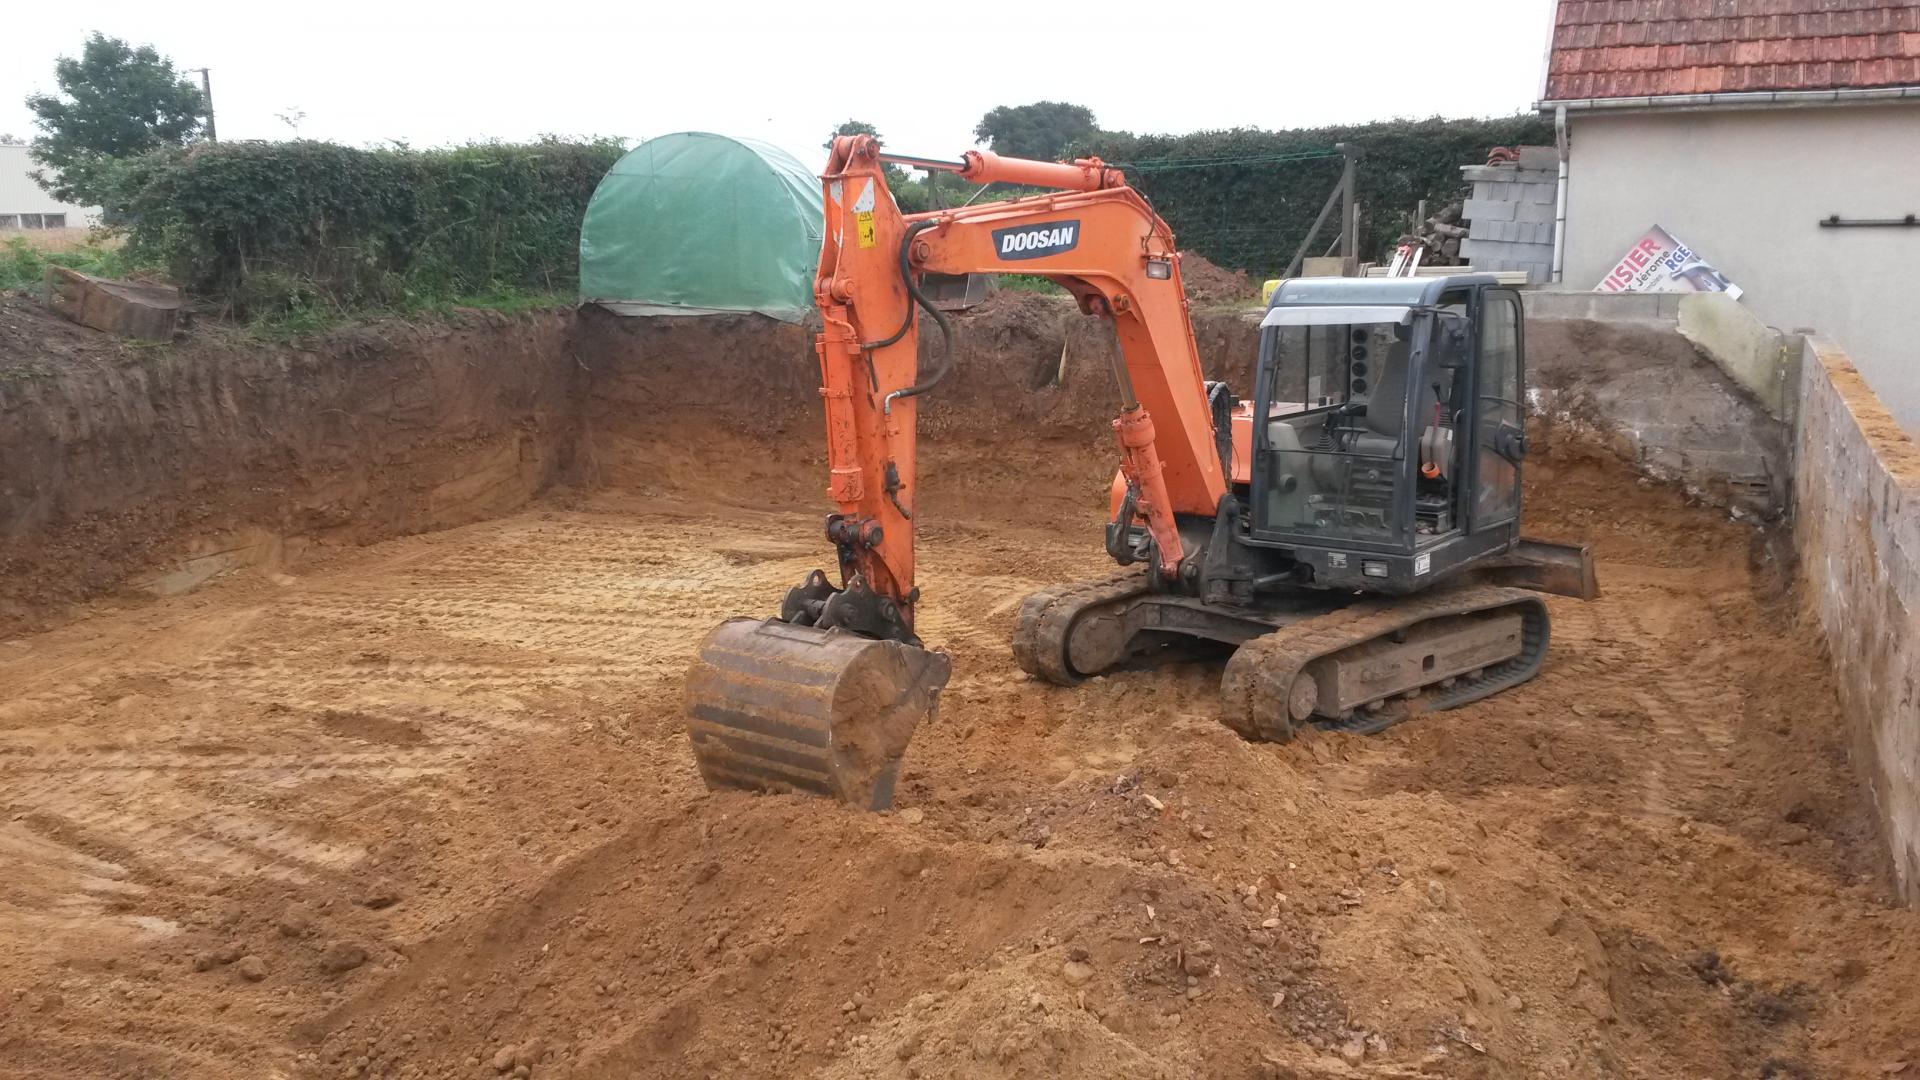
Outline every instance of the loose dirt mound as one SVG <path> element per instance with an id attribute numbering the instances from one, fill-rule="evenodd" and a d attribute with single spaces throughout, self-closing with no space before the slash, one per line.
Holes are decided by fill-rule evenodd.
<path id="1" fill-rule="evenodd" d="M 1596 544 L 1605 595 L 1591 604 L 1553 600 L 1554 639 L 1543 676 L 1498 698 L 1366 737 L 1317 737 L 1282 746 L 1244 744 L 1214 720 L 1218 665 L 1183 664 L 1055 688 L 1020 675 L 1005 644 L 1020 599 L 1037 587 L 1106 570 L 1098 542 L 1107 458 L 1097 431 L 1072 439 L 1074 355 L 1051 403 L 1008 397 L 996 438 L 969 437 L 990 410 L 956 390 L 945 432 L 929 444 L 920 632 L 955 659 L 939 718 L 916 735 L 892 815 L 860 815 L 817 801 L 702 791 L 680 726 L 681 675 L 694 643 L 723 616 L 764 611 L 828 553 L 819 536 L 820 476 L 802 411 L 725 390 L 734 378 L 805 385 L 807 356 L 770 345 L 747 376 L 702 329 L 665 322 L 617 347 L 581 349 L 596 377 L 588 442 L 616 489 L 564 492 L 518 516 L 311 558 L 298 576 L 250 577 L 0 645 L 0 846 L 11 868 L 0 888 L 0 1076 L 558 1077 L 1478 1077 L 1873 1076 L 1920 1057 L 1920 916 L 1888 907 L 1878 845 L 1845 766 L 1845 729 L 1825 666 L 1744 529 L 1575 447 L 1556 445 L 1528 470 L 1531 531 Z M 1028 328 L 981 321 L 970 332 L 1011 361 L 1058 351 L 1052 323 Z M 993 394 L 1031 373 L 975 371 Z M 1027 486 L 974 480 L 989 462 Z M 676 380 L 699 409 L 671 409 Z"/>
<path id="2" fill-rule="evenodd" d="M 1189 299 L 1196 305 L 1217 306 L 1255 301 L 1259 294 L 1259 288 L 1247 274 L 1219 267 L 1198 254 L 1187 252 L 1181 254 L 1180 267 L 1182 279 Z"/>

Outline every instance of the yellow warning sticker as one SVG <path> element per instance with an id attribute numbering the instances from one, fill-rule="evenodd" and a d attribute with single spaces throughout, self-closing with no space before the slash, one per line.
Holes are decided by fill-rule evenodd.
<path id="1" fill-rule="evenodd" d="M 875 226 L 875 213 L 870 211 L 856 213 L 858 243 L 860 248 L 872 248 L 876 245 Z"/>

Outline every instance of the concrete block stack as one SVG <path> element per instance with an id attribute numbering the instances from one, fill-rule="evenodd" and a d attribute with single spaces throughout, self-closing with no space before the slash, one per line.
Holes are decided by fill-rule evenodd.
<path id="1" fill-rule="evenodd" d="M 1546 283 L 1550 277 L 1557 190 L 1558 155 L 1554 147 L 1520 147 L 1517 161 L 1461 168 L 1464 178 L 1474 186 L 1472 196 L 1466 201 L 1462 215 L 1468 224 L 1469 234 L 1462 244 L 1461 253 L 1477 271 L 1526 271 L 1530 283 Z"/>

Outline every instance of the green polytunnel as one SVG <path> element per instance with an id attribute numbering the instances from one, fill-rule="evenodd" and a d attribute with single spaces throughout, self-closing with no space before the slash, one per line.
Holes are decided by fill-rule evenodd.
<path id="1" fill-rule="evenodd" d="M 581 299 L 627 315 L 652 315 L 756 312 L 787 322 L 801 322 L 813 307 L 812 286 L 820 251 L 823 214 L 820 180 L 789 153 L 758 140 L 686 131 L 650 139 L 623 156 L 600 182 L 586 210 L 580 239 Z"/>

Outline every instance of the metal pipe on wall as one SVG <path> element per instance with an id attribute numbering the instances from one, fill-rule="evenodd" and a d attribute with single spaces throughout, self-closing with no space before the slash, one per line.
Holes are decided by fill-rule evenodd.
<path id="1" fill-rule="evenodd" d="M 1565 236 L 1567 215 L 1570 145 L 1566 109 L 1563 104 L 1555 109 L 1555 133 L 1558 161 L 1555 220 L 1551 263 L 1550 282 L 1557 285 L 1563 282 Z"/>

